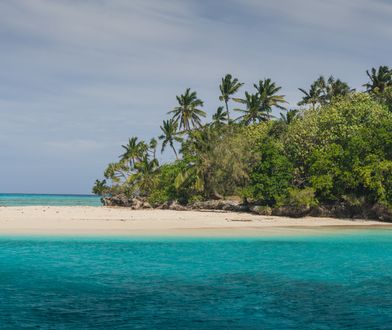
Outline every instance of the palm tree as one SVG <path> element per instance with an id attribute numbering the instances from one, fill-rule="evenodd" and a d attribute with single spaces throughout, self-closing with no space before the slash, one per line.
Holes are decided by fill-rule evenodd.
<path id="1" fill-rule="evenodd" d="M 159 140 L 163 140 L 162 145 L 161 152 L 163 152 L 167 145 L 168 144 L 169 144 L 173 151 L 177 160 L 178 160 L 178 155 L 175 148 L 174 147 L 174 142 L 180 142 L 183 140 L 178 136 L 177 127 L 178 129 L 178 124 L 175 120 L 171 119 L 169 120 L 163 121 L 163 123 L 160 127 L 163 133 L 163 134 L 159 136 Z"/>
<path id="2" fill-rule="evenodd" d="M 218 107 L 216 112 L 212 117 L 213 120 L 213 124 L 216 126 L 220 126 L 227 122 L 228 120 L 228 114 L 224 109 L 223 107 Z"/>
<path id="3" fill-rule="evenodd" d="M 232 95 L 234 95 L 240 88 L 240 87 L 244 84 L 239 82 L 237 78 L 233 79 L 231 74 L 227 74 L 223 79 L 222 77 L 221 83 L 219 86 L 221 94 L 219 97 L 220 101 L 226 102 L 225 103 L 226 111 L 227 113 L 228 121 L 230 121 L 230 116 L 229 112 L 228 103 Z"/>
<path id="4" fill-rule="evenodd" d="M 276 85 L 269 77 L 268 79 L 260 80 L 257 86 L 255 83 L 254 85 L 259 95 L 261 102 L 261 112 L 266 113 L 270 116 L 273 107 L 283 110 L 287 109 L 281 104 L 287 103 L 283 95 L 276 95 L 281 89 L 281 87 Z"/>
<path id="5" fill-rule="evenodd" d="M 370 80 L 371 81 L 363 85 L 367 90 L 369 92 L 377 92 L 377 91 L 382 93 L 386 87 L 391 86 L 392 86 L 392 69 L 391 69 L 387 66 L 380 66 L 378 69 L 372 68 L 370 72 L 367 69 L 366 73 Z"/>
<path id="6" fill-rule="evenodd" d="M 122 179 L 123 180 L 126 179 L 130 172 L 130 168 L 129 167 L 125 162 L 126 161 L 121 160 L 120 162 L 110 163 L 107 166 L 104 172 L 104 177 L 107 179 L 111 181 L 111 185 L 113 185 L 113 183 L 120 183 Z"/>
<path id="7" fill-rule="evenodd" d="M 125 151 L 120 157 L 122 161 L 128 161 L 131 167 L 134 166 L 137 161 L 140 161 L 143 156 L 147 151 L 148 147 L 144 141 L 137 142 L 138 138 L 136 137 L 131 137 L 129 140 L 127 145 L 122 145 L 122 148 L 126 150 Z"/>
<path id="8" fill-rule="evenodd" d="M 177 189 L 185 185 L 190 183 L 192 188 L 196 191 L 203 193 L 208 198 L 216 198 L 220 199 L 222 197 L 216 191 L 213 183 L 214 179 L 212 169 L 213 165 L 210 158 L 212 149 L 214 145 L 212 141 L 214 135 L 219 133 L 210 126 L 206 126 L 199 130 L 190 131 L 189 138 L 186 142 L 186 152 L 192 161 L 188 162 L 187 167 L 178 174 L 175 180 L 175 185 Z"/>
<path id="9" fill-rule="evenodd" d="M 292 110 L 288 110 L 286 114 L 280 113 L 280 120 L 283 122 L 288 125 L 292 123 L 298 116 L 299 110 L 297 109 L 290 109 Z"/>
<path id="10" fill-rule="evenodd" d="M 323 104 L 323 89 L 325 85 L 325 81 L 324 77 L 320 76 L 318 79 L 311 84 L 309 91 L 303 90 L 305 89 L 299 88 L 299 89 L 304 95 L 302 99 L 298 104 L 299 106 L 306 105 L 310 104 L 311 105 L 313 109 L 319 104 Z"/>
<path id="11" fill-rule="evenodd" d="M 158 143 L 158 141 L 154 138 L 152 138 L 149 143 L 149 148 L 152 152 L 153 159 L 157 158 L 156 157 L 156 150 Z"/>
<path id="12" fill-rule="evenodd" d="M 256 94 L 251 94 L 245 91 L 245 99 L 235 99 L 236 101 L 245 105 L 246 109 L 240 109 L 236 108 L 235 111 L 241 112 L 244 114 L 236 119 L 242 122 L 243 124 L 248 125 L 252 123 L 255 123 L 263 121 L 267 121 L 269 116 L 268 113 L 262 111 L 263 108 L 261 103 L 262 103 L 258 93 Z"/>
<path id="13" fill-rule="evenodd" d="M 137 171 L 128 178 L 128 183 L 131 184 L 134 190 L 139 192 L 143 197 L 149 194 L 153 188 L 156 181 L 156 174 L 159 168 L 159 164 L 157 159 L 150 160 L 146 153 L 139 162 L 135 164 L 135 170 Z"/>
<path id="14" fill-rule="evenodd" d="M 325 84 L 325 81 L 324 84 L 324 102 L 327 103 L 331 102 L 334 98 L 348 95 L 354 91 L 354 89 L 351 89 L 347 83 L 340 80 L 341 79 L 336 79 L 332 76 L 330 76 Z"/>
<path id="15" fill-rule="evenodd" d="M 300 91 L 306 95 L 303 98 L 297 105 L 303 105 L 310 104 L 313 109 L 318 105 L 323 105 L 327 104 L 331 102 L 338 97 L 343 97 L 353 92 L 355 89 L 351 89 L 347 83 L 335 78 L 332 76 L 330 76 L 327 81 L 322 75 L 312 83 L 309 92 L 303 89 L 299 88 Z"/>
<path id="16" fill-rule="evenodd" d="M 191 129 L 191 127 L 201 127 L 201 118 L 206 116 L 205 112 L 198 107 L 203 107 L 203 102 L 197 97 L 197 92 L 191 92 L 189 87 L 185 92 L 185 93 L 179 96 L 176 96 L 179 106 L 175 107 L 169 114 L 173 114 L 173 120 L 179 123 L 179 128 L 189 132 Z"/>
<path id="17" fill-rule="evenodd" d="M 139 154 L 138 141 L 137 143 L 138 138 L 136 137 L 130 137 L 127 145 L 122 145 L 122 148 L 126 150 L 125 151 L 122 155 L 120 155 L 121 160 L 128 161 L 129 161 L 130 164 L 133 165 L 135 159 Z"/>

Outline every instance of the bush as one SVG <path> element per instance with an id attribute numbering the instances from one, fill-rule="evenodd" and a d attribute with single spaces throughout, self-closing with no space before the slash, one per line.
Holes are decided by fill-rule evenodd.
<path id="1" fill-rule="evenodd" d="M 154 207 L 161 205 L 166 202 L 170 200 L 170 196 L 168 195 L 166 191 L 162 190 L 154 190 L 148 197 L 148 202 Z"/>
<path id="2" fill-rule="evenodd" d="M 289 206 L 299 208 L 307 208 L 313 207 L 318 205 L 318 201 L 315 197 L 315 189 L 307 187 L 303 189 L 293 188 L 288 188 L 286 196 L 282 197 L 278 200 L 278 206 Z"/>
<path id="3" fill-rule="evenodd" d="M 204 197 L 201 195 L 194 195 L 192 196 L 188 199 L 188 203 L 191 204 L 198 202 L 200 202 L 204 200 Z"/>
<path id="4" fill-rule="evenodd" d="M 156 181 L 156 185 L 151 194 L 149 195 L 148 200 L 151 204 L 156 206 L 165 202 L 187 198 L 188 198 L 188 194 L 186 191 L 178 190 L 175 186 L 175 180 L 178 175 L 183 168 L 184 164 L 181 160 L 171 164 L 165 164 L 161 166 L 157 174 Z"/>

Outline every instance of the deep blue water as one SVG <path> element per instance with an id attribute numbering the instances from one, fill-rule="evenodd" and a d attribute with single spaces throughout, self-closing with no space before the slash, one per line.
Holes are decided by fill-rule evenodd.
<path id="1" fill-rule="evenodd" d="M 388 230 L 375 230 L 335 236 L 244 239 L 201 239 L 140 238 L 136 239 L 116 238 L 0 238 L 0 329 L 38 328 L 47 329 L 276 329 L 392 329 L 392 232 Z"/>
<path id="2" fill-rule="evenodd" d="M 99 197 L 91 195 L 71 195 L 49 194 L 10 194 L 0 193 L 0 206 L 31 206 L 35 205 L 62 206 L 74 206 L 78 205 L 89 206 L 98 206 L 102 205 Z"/>

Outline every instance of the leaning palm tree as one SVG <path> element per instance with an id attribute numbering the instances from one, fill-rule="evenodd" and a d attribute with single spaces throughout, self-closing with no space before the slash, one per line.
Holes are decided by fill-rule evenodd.
<path id="1" fill-rule="evenodd" d="M 233 110 L 243 113 L 243 115 L 235 119 L 243 124 L 248 125 L 256 123 L 263 121 L 267 121 L 269 117 L 268 113 L 262 111 L 262 103 L 258 93 L 256 94 L 251 94 L 245 91 L 245 99 L 234 99 L 238 102 L 245 105 L 245 109 L 241 109 L 237 108 Z"/>
<path id="2" fill-rule="evenodd" d="M 283 110 L 287 110 L 282 104 L 288 103 L 285 99 L 285 95 L 276 95 L 281 89 L 281 87 L 276 85 L 269 77 L 268 79 L 260 80 L 257 86 L 255 83 L 254 86 L 258 92 L 261 103 L 261 112 L 267 113 L 269 119 L 273 107 Z"/>
<path id="3" fill-rule="evenodd" d="M 179 123 L 179 129 L 183 129 L 188 132 L 194 127 L 201 127 L 201 117 L 205 117 L 206 113 L 199 108 L 203 106 L 203 102 L 198 98 L 196 92 L 191 92 L 189 87 L 185 92 L 185 93 L 179 96 L 176 96 L 179 105 L 169 112 L 169 114 L 173 114 L 173 120 Z"/>
<path id="4" fill-rule="evenodd" d="M 110 163 L 109 163 L 104 172 L 104 177 L 109 180 L 110 180 L 111 185 L 115 184 L 119 184 L 122 180 L 125 180 L 130 173 L 131 172 L 131 168 L 127 165 L 125 161 L 121 160 L 120 162 Z"/>
<path id="5" fill-rule="evenodd" d="M 221 94 L 219 97 L 220 101 L 223 101 L 225 104 L 228 120 L 229 122 L 230 120 L 230 115 L 228 105 L 228 103 L 232 95 L 234 95 L 240 88 L 240 87 L 244 84 L 239 82 L 237 78 L 233 79 L 231 74 L 227 74 L 223 79 L 222 77 L 221 83 L 219 86 Z"/>
<path id="6" fill-rule="evenodd" d="M 162 145 L 161 152 L 163 152 L 168 144 L 172 149 L 174 153 L 177 160 L 178 160 L 178 155 L 176 150 L 174 147 L 174 142 L 180 142 L 182 141 L 181 136 L 180 138 L 177 131 L 178 125 L 178 123 L 172 119 L 168 120 L 162 122 L 164 123 L 160 127 L 163 133 L 163 134 L 159 136 L 159 140 L 163 140 Z"/>
<path id="7" fill-rule="evenodd" d="M 223 107 L 218 107 L 216 113 L 212 115 L 213 125 L 217 126 L 221 126 L 222 125 L 228 121 L 228 114 L 224 109 Z"/>
<path id="8" fill-rule="evenodd" d="M 391 69 L 387 66 L 380 66 L 377 71 L 377 69 L 376 68 L 372 68 L 370 73 L 368 69 L 366 72 L 370 80 L 371 81 L 363 85 L 367 90 L 369 92 L 380 92 L 382 93 L 386 87 L 388 87 L 392 86 L 392 69 Z"/>

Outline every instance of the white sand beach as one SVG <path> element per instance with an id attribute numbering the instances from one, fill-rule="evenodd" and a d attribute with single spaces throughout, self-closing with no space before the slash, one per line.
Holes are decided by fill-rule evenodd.
<path id="1" fill-rule="evenodd" d="M 375 221 L 307 217 L 298 219 L 270 216 L 263 216 L 244 213 L 193 211 L 147 210 L 132 210 L 124 208 L 95 207 L 81 206 L 25 206 L 23 207 L 0 207 L 0 235 L 99 235 L 111 235 L 130 236 L 134 235 L 147 236 L 151 235 L 184 236 L 256 236 L 279 235 L 311 234 L 345 230 L 355 230 L 361 228 L 375 227 L 379 228 L 386 227 L 392 229 L 392 224 Z"/>

